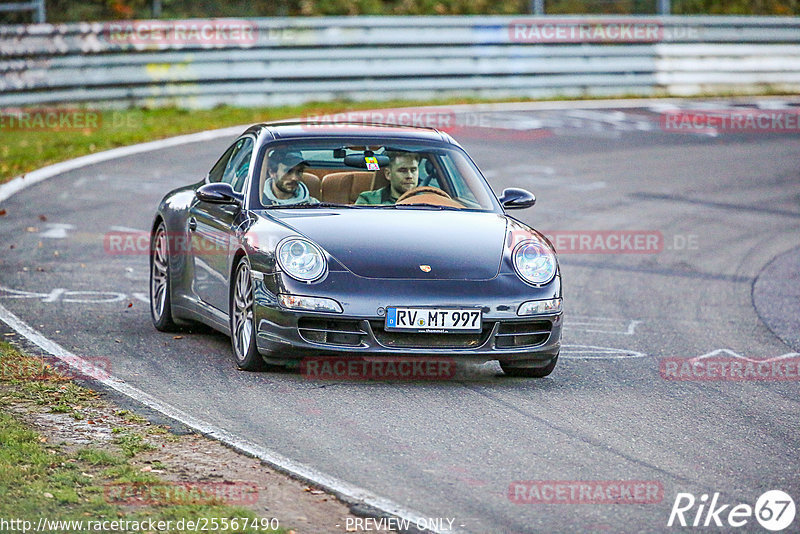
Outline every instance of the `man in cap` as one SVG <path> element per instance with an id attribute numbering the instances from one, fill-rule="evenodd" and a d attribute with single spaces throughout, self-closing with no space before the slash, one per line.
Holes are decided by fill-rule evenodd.
<path id="1" fill-rule="evenodd" d="M 300 152 L 276 150 L 269 155 L 267 165 L 268 178 L 264 188 L 264 197 L 269 203 L 281 205 L 287 205 L 303 203 L 310 204 L 320 203 L 316 198 L 310 196 L 308 188 L 302 181 L 303 171 L 308 164 L 303 158 Z"/>

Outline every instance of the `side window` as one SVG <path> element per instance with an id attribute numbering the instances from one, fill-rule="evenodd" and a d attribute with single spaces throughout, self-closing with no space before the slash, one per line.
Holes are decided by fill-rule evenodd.
<path id="1" fill-rule="evenodd" d="M 209 177 L 208 178 L 210 182 L 219 182 L 221 181 L 228 162 L 229 162 L 231 155 L 240 142 L 238 141 L 231 146 L 230 146 L 215 164 L 209 173 Z"/>
<path id="2" fill-rule="evenodd" d="M 222 182 L 229 183 L 236 192 L 242 192 L 249 173 L 250 161 L 252 156 L 254 143 L 252 138 L 247 137 L 239 140 L 236 144 L 233 152 L 226 166 L 222 176 Z"/>

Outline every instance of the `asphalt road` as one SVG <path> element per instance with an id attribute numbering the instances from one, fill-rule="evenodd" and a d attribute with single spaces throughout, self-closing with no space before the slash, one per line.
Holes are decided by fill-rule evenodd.
<path id="1" fill-rule="evenodd" d="M 148 229 L 157 201 L 171 188 L 200 179 L 230 140 L 199 143 L 124 158 L 76 170 L 27 189 L 1 204 L 8 213 L 0 219 L 0 304 L 76 355 L 110 358 L 114 375 L 162 400 L 230 432 L 434 518 L 454 518 L 453 528 L 479 533 L 610 531 L 615 532 L 664 532 L 677 493 L 720 494 L 719 503 L 752 505 L 765 490 L 782 489 L 800 503 L 800 386 L 797 381 L 675 381 L 663 379 L 658 368 L 662 358 L 693 358 L 724 349 L 720 357 L 766 359 L 793 352 L 779 334 L 797 332 L 797 323 L 770 329 L 754 306 L 753 288 L 759 273 L 779 273 L 760 285 L 779 295 L 790 286 L 792 269 L 764 268 L 800 244 L 800 136 L 776 133 L 669 133 L 659 129 L 660 106 L 653 109 L 518 111 L 493 112 L 481 128 L 458 137 L 498 192 L 508 186 L 526 187 L 538 195 L 537 206 L 518 215 L 545 232 L 646 231 L 664 236 L 661 249 L 642 254 L 564 251 L 560 256 L 565 292 L 565 350 L 553 375 L 543 380 L 505 378 L 496 363 L 461 366 L 457 380 L 408 383 L 311 381 L 292 373 L 250 373 L 235 371 L 228 338 L 203 330 L 177 338 L 154 330 L 147 308 L 147 255 L 110 255 L 103 247 L 104 234 L 121 229 Z M 507 494 L 514 481 L 654 481 L 664 489 L 660 502 L 648 504 L 529 504 L 513 502 Z M 763 531 L 753 518 L 739 531 Z M 756 294 L 761 309 L 770 307 L 770 299 Z M 691 103 L 719 109 L 724 103 Z M 788 531 L 800 531 L 800 517 Z M 696 505 L 686 517 L 693 521 Z"/>

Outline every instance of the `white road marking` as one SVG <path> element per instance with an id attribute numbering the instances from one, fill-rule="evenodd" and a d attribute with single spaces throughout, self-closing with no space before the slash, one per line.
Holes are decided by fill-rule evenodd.
<path id="1" fill-rule="evenodd" d="M 119 232 L 138 233 L 136 234 L 144 233 L 148 233 L 146 232 L 148 231 L 139 229 L 123 226 L 109 226 L 110 230 L 114 231 Z"/>
<path id="2" fill-rule="evenodd" d="M 619 319 L 601 317 L 581 316 L 570 316 L 565 319 L 564 328 L 574 330 L 578 330 L 587 332 L 626 335 L 630 336 L 635 335 L 635 328 L 644 321 L 639 320 Z"/>
<path id="3" fill-rule="evenodd" d="M 136 299 L 149 305 L 150 304 L 150 300 L 148 295 L 144 293 L 140 292 L 136 292 L 132 293 L 132 295 Z"/>
<path id="4" fill-rule="evenodd" d="M 717 356 L 728 356 L 750 362 L 757 363 L 769 362 L 798 357 L 800 357 L 800 353 L 793 352 L 770 358 L 764 359 L 757 359 L 749 358 L 729 349 L 717 349 L 708 353 L 688 359 L 686 361 L 693 361 L 700 360 Z"/>
<path id="5" fill-rule="evenodd" d="M 39 237 L 43 238 L 56 239 L 62 239 L 67 237 L 67 230 L 71 230 L 75 228 L 75 226 L 71 224 L 55 223 L 45 223 L 48 229 L 43 232 L 39 232 Z"/>
<path id="6" fill-rule="evenodd" d="M 41 293 L 18 290 L 0 286 L 0 298 L 19 299 L 40 299 L 44 303 L 52 303 L 56 302 L 93 304 L 104 303 L 112 303 L 124 301 L 127 297 L 124 293 L 105 291 L 72 291 L 62 288 L 57 288 L 50 291 L 50 293 Z"/>
<path id="7" fill-rule="evenodd" d="M 568 359 L 620 359 L 643 358 L 647 356 L 646 354 L 632 350 L 595 346 L 566 344 L 561 347 L 560 357 Z"/>
<path id="8" fill-rule="evenodd" d="M 96 377 L 97 382 L 137 401 L 203 434 L 228 445 L 235 450 L 260 459 L 273 467 L 339 495 L 351 502 L 361 503 L 413 523 L 422 522 L 426 516 L 354 485 L 326 474 L 247 440 L 241 439 L 223 429 L 197 418 L 138 389 L 111 375 Z M 68 351 L 29 326 L 0 304 L 0 319 L 17 332 L 53 356 L 85 374 L 90 374 L 92 367 L 89 362 Z"/>

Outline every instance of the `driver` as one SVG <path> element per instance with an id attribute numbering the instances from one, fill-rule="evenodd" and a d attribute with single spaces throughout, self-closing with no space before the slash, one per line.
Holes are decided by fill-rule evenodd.
<path id="1" fill-rule="evenodd" d="M 388 165 L 385 169 L 385 175 L 390 184 L 380 189 L 362 192 L 356 200 L 354 204 L 371 205 L 393 205 L 401 195 L 417 186 L 419 179 L 419 163 L 420 159 L 417 154 L 406 152 L 386 151 L 385 154 L 390 160 Z"/>
<path id="2" fill-rule="evenodd" d="M 276 150 L 269 156 L 267 165 L 268 179 L 265 184 L 264 191 L 264 197 L 273 204 L 284 205 L 305 203 L 310 204 L 318 204 L 318 200 L 310 195 L 307 187 L 301 180 L 305 168 L 308 164 L 298 151 L 282 151 Z"/>

